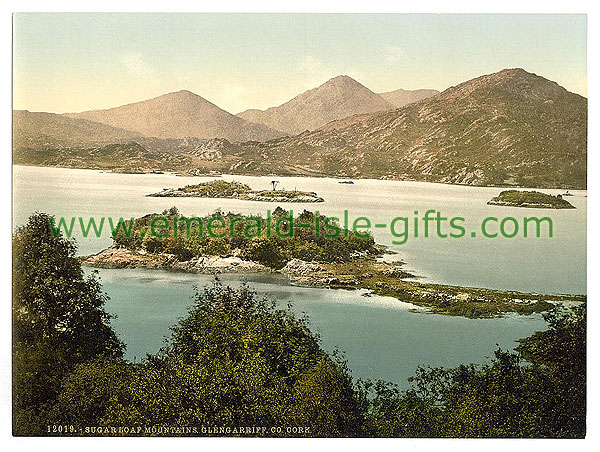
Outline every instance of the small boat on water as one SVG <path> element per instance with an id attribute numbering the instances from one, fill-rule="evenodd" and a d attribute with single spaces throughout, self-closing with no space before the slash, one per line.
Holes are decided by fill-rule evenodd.
<path id="1" fill-rule="evenodd" d="M 572 194 L 567 190 L 566 192 L 562 194 L 563 198 L 565 196 L 575 196 Z"/>
<path id="2" fill-rule="evenodd" d="M 354 184 L 354 182 L 350 180 L 343 180 L 345 181 L 340 181 L 337 183 L 342 184 Z"/>

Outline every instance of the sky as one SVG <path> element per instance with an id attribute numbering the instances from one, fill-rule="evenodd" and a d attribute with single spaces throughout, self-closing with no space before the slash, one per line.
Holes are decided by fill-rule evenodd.
<path id="1" fill-rule="evenodd" d="M 191 91 L 234 114 L 249 108 L 266 108 L 283 103 L 302 92 L 315 87 L 338 75 L 349 75 L 376 93 L 399 89 L 444 89 L 475 77 L 508 68 L 519 67 L 554 81 L 571 91 L 587 96 L 586 15 L 350 14 L 281 14 L 17 13 L 13 19 L 13 108 L 61 113 L 113 107 L 184 89 Z"/>

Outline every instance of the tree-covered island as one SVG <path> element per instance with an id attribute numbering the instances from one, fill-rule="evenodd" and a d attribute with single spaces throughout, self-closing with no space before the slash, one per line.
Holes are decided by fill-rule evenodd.
<path id="1" fill-rule="evenodd" d="M 377 244 L 370 233 L 348 231 L 327 217 L 305 210 L 294 218 L 288 210 L 278 208 L 267 218 L 219 212 L 216 216 L 182 218 L 175 207 L 158 214 L 150 214 L 124 223 L 115 236 L 113 246 L 82 260 L 86 265 L 104 268 L 122 268 L 131 267 L 158 268 L 208 274 L 277 272 L 286 275 L 296 284 L 351 289 L 365 288 L 377 294 L 390 296 L 436 313 L 472 317 L 496 317 L 508 312 L 523 314 L 547 311 L 556 304 L 567 301 L 584 302 L 586 297 L 575 295 L 547 295 L 430 284 L 407 279 L 414 276 L 403 270 L 401 263 L 391 263 L 378 260 L 386 252 L 385 247 Z M 162 228 L 160 234 L 150 229 L 159 222 Z"/>
<path id="2" fill-rule="evenodd" d="M 502 192 L 497 196 L 488 201 L 487 205 L 510 206 L 514 207 L 535 208 L 564 209 L 574 209 L 574 206 L 559 195 L 555 196 L 535 191 L 506 190 Z"/>
<path id="3" fill-rule="evenodd" d="M 223 198 L 247 200 L 253 201 L 274 202 L 311 203 L 317 203 L 325 201 L 314 192 L 308 192 L 293 190 L 252 190 L 248 185 L 235 181 L 230 182 L 217 180 L 202 183 L 174 189 L 164 189 L 159 192 L 147 195 L 151 197 L 188 197 L 211 198 Z"/>

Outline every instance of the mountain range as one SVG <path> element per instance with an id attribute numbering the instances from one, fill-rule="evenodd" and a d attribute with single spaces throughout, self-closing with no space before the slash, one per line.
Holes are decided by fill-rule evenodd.
<path id="1" fill-rule="evenodd" d="M 331 121 L 341 119 L 356 114 L 390 110 L 396 106 L 393 102 L 389 102 L 350 77 L 342 75 L 331 79 L 316 88 L 307 91 L 295 97 L 284 104 L 264 110 L 250 109 L 238 114 L 242 118 L 252 122 L 264 124 L 269 127 L 293 135 L 309 130 L 314 130 Z"/>
<path id="2" fill-rule="evenodd" d="M 122 146 L 132 141 L 148 152 L 148 160 L 142 169 L 166 169 L 188 174 L 216 172 L 259 174 L 302 175 L 417 180 L 460 184 L 579 188 L 586 188 L 587 154 L 587 99 L 564 89 L 554 82 L 521 69 L 507 69 L 467 81 L 437 94 L 434 90 L 396 91 L 377 94 L 347 76 L 339 76 L 280 105 L 266 110 L 249 110 L 234 116 L 186 90 L 153 99 L 112 109 L 64 115 L 43 113 L 15 112 L 13 142 L 15 163 L 86 167 L 85 155 L 99 155 L 94 149 L 128 154 L 132 166 L 140 157 L 140 149 Z M 95 158 L 94 167 L 123 168 L 119 163 Z M 60 149 L 61 159 L 72 163 L 63 164 L 53 156 L 53 149 Z M 121 147 L 107 148 L 109 143 L 121 143 Z M 69 145 L 76 159 L 68 159 Z M 124 170 L 138 170 L 129 165 Z"/>
<path id="3" fill-rule="evenodd" d="M 391 104 L 398 108 L 402 107 L 408 104 L 439 94 L 439 90 L 425 89 L 412 90 L 396 89 L 398 90 L 380 93 L 378 94 Z"/>
<path id="4" fill-rule="evenodd" d="M 253 109 L 234 115 L 222 109 L 200 96 L 185 90 L 169 93 L 158 97 L 113 108 L 58 115 L 52 113 L 17 111 L 14 116 L 15 126 L 15 137 L 17 144 L 47 143 L 68 144 L 99 143 L 104 144 L 123 139 L 142 137 L 164 139 L 198 138 L 202 139 L 223 138 L 232 142 L 263 141 L 308 130 L 314 130 L 330 121 L 344 118 L 350 115 L 393 109 L 400 102 L 407 103 L 438 92 L 434 90 L 398 91 L 378 95 L 348 76 L 339 76 L 331 79 L 317 88 L 304 92 L 282 105 L 264 111 Z M 381 96 L 391 95 L 389 102 Z"/>
<path id="5" fill-rule="evenodd" d="M 283 134 L 264 125 L 251 122 L 231 114 L 203 98 L 189 91 L 183 90 L 177 92 L 169 93 L 152 99 L 103 110 L 95 110 L 78 113 L 69 113 L 65 115 L 71 118 L 90 120 L 119 128 L 133 131 L 149 137 L 166 138 L 184 138 L 189 137 L 208 138 L 221 137 L 232 141 L 265 140 L 283 135 Z"/>
<path id="6" fill-rule="evenodd" d="M 99 142 L 107 142 L 132 139 L 142 137 L 141 133 L 126 130 L 101 123 L 82 119 L 76 119 L 61 115 L 42 112 L 31 112 L 24 110 L 14 110 L 12 115 L 13 125 L 13 144 L 14 148 L 43 146 L 48 144 L 57 145 L 87 144 Z"/>
<path id="7" fill-rule="evenodd" d="M 477 185 L 586 188 L 587 150 L 587 99 L 564 89 L 556 83 L 521 69 L 507 69 L 476 78 L 447 89 L 439 94 L 397 109 L 353 116 L 329 123 L 319 129 L 260 143 L 218 144 L 224 172 L 266 173 L 295 175 L 332 176 L 348 178 L 379 178 Z"/>

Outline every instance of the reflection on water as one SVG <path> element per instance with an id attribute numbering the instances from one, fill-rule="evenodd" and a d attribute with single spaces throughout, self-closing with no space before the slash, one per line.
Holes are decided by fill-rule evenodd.
<path id="1" fill-rule="evenodd" d="M 405 260 L 408 268 L 430 281 L 447 284 L 549 293 L 586 293 L 586 191 L 574 191 L 569 201 L 578 208 L 561 210 L 523 209 L 510 207 L 488 206 L 487 201 L 499 193 L 500 188 L 459 186 L 416 182 L 357 180 L 354 185 L 339 184 L 336 179 L 278 177 L 280 188 L 316 191 L 326 202 L 317 204 L 290 204 L 286 205 L 297 212 L 305 208 L 331 216 L 343 216 L 343 210 L 348 209 L 351 219 L 364 215 L 374 223 L 390 223 L 395 216 L 412 217 L 417 210 L 421 216 L 428 209 L 439 210 L 444 217 L 464 216 L 467 231 L 478 231 L 481 221 L 488 216 L 522 218 L 526 216 L 550 216 L 554 226 L 554 238 L 509 238 L 490 239 L 465 237 L 461 239 L 441 238 L 409 238 L 405 245 L 392 246 L 393 237 L 389 229 L 377 229 L 373 231 L 377 241 L 386 244 L 399 253 L 389 258 Z M 178 177 L 170 174 L 150 175 L 132 175 L 104 173 L 98 171 L 14 166 L 14 222 L 21 225 L 35 209 L 59 216 L 122 216 L 127 218 L 161 211 L 175 204 L 184 215 L 212 213 L 218 208 L 244 214 L 266 214 L 266 209 L 274 209 L 278 204 L 224 199 L 165 198 L 144 197 L 149 193 L 214 179 L 198 177 Z M 79 234 L 80 254 L 91 254 L 111 244 L 109 237 L 83 239 Z M 254 189 L 269 189 L 271 177 L 223 176 L 223 180 L 238 180 L 248 184 Z M 559 194 L 562 190 L 542 190 L 547 193 Z"/>
<path id="2" fill-rule="evenodd" d="M 545 323 L 540 316 L 510 316 L 499 319 L 472 319 L 409 312 L 411 306 L 389 297 L 365 296 L 366 291 L 359 291 L 300 287 L 291 285 L 285 280 L 264 275 L 224 275 L 220 278 L 224 283 L 237 287 L 245 280 L 260 295 L 274 300 L 284 309 L 290 301 L 296 314 L 306 313 L 310 317 L 311 330 L 320 333 L 323 347 L 329 351 L 338 348 L 345 352 L 354 378 L 383 379 L 407 386 L 406 378 L 412 376 L 418 365 L 455 366 L 461 363 L 482 362 L 498 347 L 514 348 L 516 339 L 526 337 L 535 331 L 545 329 Z M 201 287 L 213 282 L 212 276 L 139 269 L 100 269 L 100 274 L 104 289 L 111 298 L 106 309 L 119 317 L 112 324 L 122 340 L 128 345 L 126 357 L 131 360 L 144 358 L 147 353 L 155 353 L 162 346 L 164 337 L 169 335 L 169 327 L 186 314 L 192 304 L 193 286 Z"/>
<path id="3" fill-rule="evenodd" d="M 554 224 L 555 238 L 485 240 L 479 237 L 459 239 L 412 238 L 404 245 L 390 247 L 399 253 L 388 258 L 405 260 L 408 268 L 434 282 L 461 285 L 553 293 L 585 293 L 586 218 L 586 191 L 577 191 L 568 199 L 578 209 L 554 211 L 489 206 L 485 203 L 501 189 L 393 181 L 361 180 L 352 185 L 343 185 L 332 179 L 278 177 L 280 188 L 317 192 L 326 202 L 318 204 L 289 204 L 288 208 L 299 211 L 305 208 L 331 216 L 341 216 L 346 208 L 352 217 L 366 216 L 374 223 L 389 223 L 395 216 L 412 216 L 414 211 L 438 210 L 446 217 L 465 217 L 467 230 L 475 230 L 486 216 L 551 216 Z M 541 316 L 509 316 L 499 319 L 471 319 L 409 312 L 410 306 L 390 297 L 368 296 L 367 292 L 296 287 L 280 276 L 229 276 L 221 277 L 224 282 L 236 286 L 246 279 L 260 295 L 270 297 L 283 307 L 292 301 L 294 312 L 309 314 L 312 330 L 321 334 L 323 347 L 329 351 L 337 347 L 345 352 L 354 377 L 395 381 L 403 386 L 419 365 L 447 366 L 484 361 L 498 347 L 513 348 L 516 340 L 546 327 Z M 212 179 L 170 175 L 131 175 L 104 173 L 99 171 L 15 166 L 14 171 L 14 225 L 24 224 L 31 213 L 37 210 L 57 216 L 94 216 L 131 217 L 161 211 L 175 204 L 184 215 L 207 214 L 219 209 L 246 214 L 263 214 L 277 204 L 224 199 L 162 198 L 144 197 L 149 193 Z M 111 297 L 106 310 L 119 316 L 112 324 L 128 347 L 126 357 L 133 360 L 158 351 L 171 326 L 186 313 L 192 302 L 193 285 L 201 286 L 212 283 L 211 276 L 151 270 L 100 270 L 104 289 Z M 109 236 L 84 239 L 77 233 L 80 254 L 90 254 L 111 245 Z M 269 189 L 270 177 L 224 176 L 224 180 L 240 180 L 255 189 Z M 377 242 L 391 245 L 393 237 L 388 229 L 374 229 Z M 543 190 L 554 194 L 558 190 Z"/>

